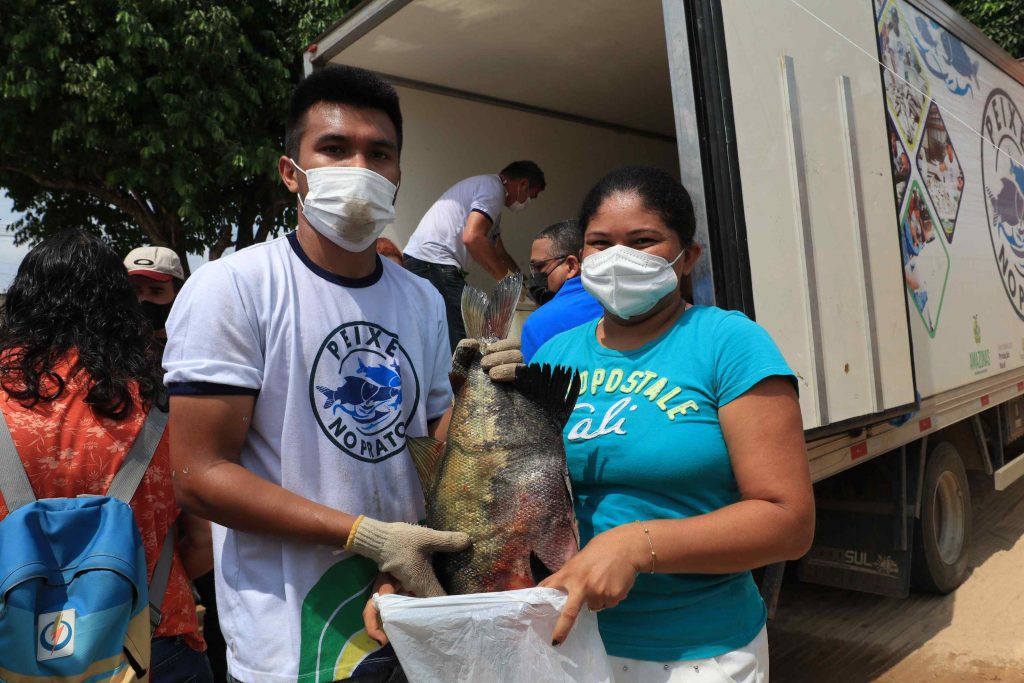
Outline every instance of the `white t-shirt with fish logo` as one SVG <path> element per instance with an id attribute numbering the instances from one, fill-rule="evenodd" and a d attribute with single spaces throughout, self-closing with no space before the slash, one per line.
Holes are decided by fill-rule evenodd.
<path id="1" fill-rule="evenodd" d="M 426 434 L 427 422 L 443 415 L 450 403 L 448 334 L 442 298 L 428 282 L 383 259 L 372 276 L 359 280 L 344 279 L 319 268 L 307 258 L 293 233 L 200 267 L 181 291 L 167 323 L 168 341 L 164 357 L 165 379 L 171 394 L 253 394 L 256 398 L 253 419 L 240 463 L 258 475 L 321 504 L 387 521 L 418 521 L 424 514 L 421 487 L 405 443 L 406 437 Z M 389 656 L 362 632 L 361 610 L 377 567 L 362 557 L 339 554 L 337 548 L 293 543 L 277 538 L 237 532 L 214 525 L 215 570 L 221 625 L 227 641 L 230 673 L 241 681 L 330 681 L 369 671 Z"/>

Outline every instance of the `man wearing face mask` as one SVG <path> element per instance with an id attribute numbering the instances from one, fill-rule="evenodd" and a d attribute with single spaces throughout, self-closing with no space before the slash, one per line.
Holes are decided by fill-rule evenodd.
<path id="1" fill-rule="evenodd" d="M 447 190 L 424 215 L 404 250 L 405 268 L 429 280 L 445 298 L 451 350 L 466 336 L 461 313 L 461 298 L 465 283 L 466 267 L 470 257 L 479 264 L 496 280 L 521 269 L 503 247 L 500 230 L 501 212 L 504 207 L 513 212 L 521 211 L 546 188 L 546 182 L 542 170 L 533 161 L 517 161 L 508 165 L 497 175 L 480 175 L 464 179 Z"/>
<path id="2" fill-rule="evenodd" d="M 530 298 L 540 307 L 526 319 L 521 335 L 521 350 L 527 364 L 538 349 L 549 339 L 562 332 L 600 317 L 603 310 L 600 303 L 583 288 L 581 277 L 581 254 L 583 247 L 583 235 L 576 220 L 567 220 L 552 225 L 540 231 L 535 238 L 531 247 L 529 287 Z"/>
<path id="3" fill-rule="evenodd" d="M 421 487 L 407 447 L 407 438 L 425 435 L 445 439 L 452 395 L 444 304 L 431 284 L 376 254 L 376 239 L 392 220 L 401 174 L 402 118 L 396 91 L 374 73 L 352 67 L 330 66 L 316 72 L 300 83 L 293 95 L 278 172 L 286 188 L 297 196 L 297 231 L 205 265 L 185 285 L 168 322 L 165 383 L 171 396 L 171 461 L 179 504 L 214 523 L 215 574 L 221 624 L 228 646 L 229 679 L 243 682 L 352 680 L 367 683 L 404 680 L 392 650 L 375 646 L 364 634 L 361 611 L 371 593 L 401 589 L 424 597 L 443 593 L 431 567 L 432 554 L 467 548 L 469 536 L 416 526 L 425 513 Z"/>
<path id="4" fill-rule="evenodd" d="M 184 274 L 179 257 L 173 250 L 165 247 L 150 246 L 133 249 L 124 260 L 130 281 L 142 308 L 154 331 L 154 340 L 162 347 L 167 339 L 165 325 L 175 299 L 184 282 Z"/>

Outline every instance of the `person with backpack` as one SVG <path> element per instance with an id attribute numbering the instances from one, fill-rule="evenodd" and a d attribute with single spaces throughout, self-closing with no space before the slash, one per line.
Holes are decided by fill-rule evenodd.
<path id="1" fill-rule="evenodd" d="M 212 559 L 208 523 L 183 513 L 175 502 L 172 485 L 159 359 L 147 352 L 150 331 L 119 256 L 96 236 L 73 229 L 45 240 L 27 254 L 8 293 L 0 318 L 0 582 L 0 680 L 212 682 L 189 579 L 210 570 Z"/>

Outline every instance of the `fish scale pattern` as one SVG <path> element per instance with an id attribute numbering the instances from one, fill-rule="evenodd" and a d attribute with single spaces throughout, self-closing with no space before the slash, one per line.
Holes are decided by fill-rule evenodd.
<path id="1" fill-rule="evenodd" d="M 427 524 L 435 529 L 465 531 L 473 538 L 473 546 L 465 552 L 437 555 L 434 564 L 441 584 L 450 595 L 510 590 L 533 586 L 541 579 L 560 568 L 578 550 L 578 537 L 566 472 L 562 430 L 578 392 L 578 379 L 568 370 L 528 366 L 514 384 L 493 383 L 480 368 L 480 355 L 477 351 L 466 370 L 466 381 L 456 397 L 448 440 L 428 499 Z"/>

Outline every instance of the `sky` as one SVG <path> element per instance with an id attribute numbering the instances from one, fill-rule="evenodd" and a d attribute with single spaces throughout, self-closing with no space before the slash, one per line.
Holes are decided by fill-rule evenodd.
<path id="1" fill-rule="evenodd" d="M 31 247 L 14 245 L 14 234 L 8 230 L 9 225 L 18 218 L 18 214 L 13 210 L 13 203 L 1 189 L 0 192 L 0 292 L 6 291 L 16 274 L 18 266 Z M 194 255 L 190 254 L 188 260 L 192 272 L 206 261 L 205 256 Z"/>
<path id="2" fill-rule="evenodd" d="M 8 230 L 10 223 L 17 219 L 17 215 L 13 210 L 13 205 L 10 199 L 0 190 L 0 292 L 6 291 L 16 273 L 19 264 L 29 249 L 28 246 L 16 247 L 13 242 L 14 234 Z"/>

